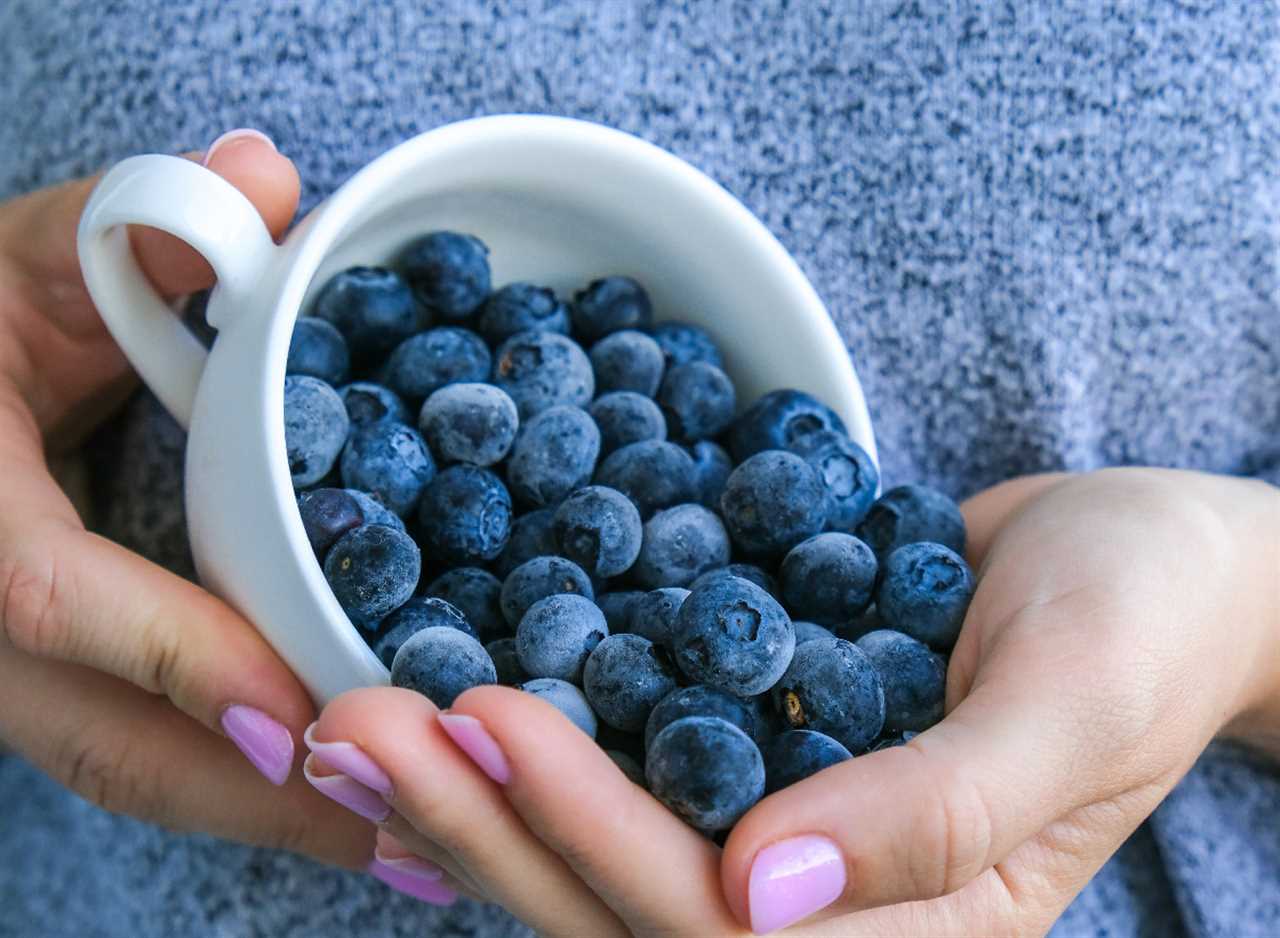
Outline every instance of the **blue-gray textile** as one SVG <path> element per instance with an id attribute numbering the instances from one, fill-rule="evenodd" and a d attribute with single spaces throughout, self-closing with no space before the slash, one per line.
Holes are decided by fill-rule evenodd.
<path id="1" fill-rule="evenodd" d="M 870 400 L 887 482 L 925 480 L 959 497 L 1016 474 L 1142 462 L 1280 479 L 1280 311 L 1277 307 L 1277 237 L 1280 227 L 1280 51 L 1276 5 L 1253 2 L 811 2 L 595 2 L 263 0 L 6 0 L 0 6 L 0 197 L 93 171 L 134 152 L 199 149 L 228 127 L 262 128 L 301 168 L 304 211 L 378 153 L 416 133 L 462 117 L 516 111 L 574 115 L 631 131 L 693 162 L 742 199 L 793 252 L 836 318 Z M 526 933 L 498 910 L 464 902 L 442 912 L 393 894 L 370 879 L 200 836 L 178 836 L 86 806 L 13 757 L 0 761 L 0 935 L 433 935 L 494 936 Z M 1272 936 L 1280 935 L 1280 772 L 1240 749 L 1214 746 L 1055 926 L 1057 935 Z M 178 475 L 182 436 L 144 395 L 98 439 L 95 480 L 104 531 L 186 570 Z"/>

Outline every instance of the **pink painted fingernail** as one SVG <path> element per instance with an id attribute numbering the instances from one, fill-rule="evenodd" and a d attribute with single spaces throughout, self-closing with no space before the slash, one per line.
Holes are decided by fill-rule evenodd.
<path id="1" fill-rule="evenodd" d="M 309 756 L 303 765 L 304 776 L 313 787 L 322 794 L 359 815 L 376 823 L 380 823 L 389 817 L 392 809 L 378 793 L 346 775 L 342 774 L 320 775 L 315 773 L 313 762 L 314 756 Z"/>
<path id="2" fill-rule="evenodd" d="M 413 876 L 431 882 L 437 882 L 443 878 L 444 872 L 440 866 L 422 858 L 406 854 L 388 856 L 379 845 L 375 850 L 375 860 L 389 868 L 401 871 L 406 875 Z"/>
<path id="3" fill-rule="evenodd" d="M 417 874 L 406 872 L 379 859 L 374 859 L 367 868 L 370 874 L 395 890 L 432 905 L 448 906 L 457 900 L 457 893 L 439 882 L 426 879 Z"/>
<path id="4" fill-rule="evenodd" d="M 252 139 L 267 143 L 273 150 L 277 149 L 273 141 L 265 134 L 255 129 L 249 128 L 238 128 L 226 132 L 214 140 L 206 150 L 202 165 L 208 167 L 215 153 L 219 150 L 234 142 Z"/>
<path id="5" fill-rule="evenodd" d="M 310 751 L 327 766 L 354 779 L 369 788 L 389 796 L 393 793 L 393 786 L 389 777 L 366 753 L 353 743 L 343 741 L 323 742 L 315 740 L 314 733 L 317 723 L 312 723 L 304 733 L 304 742 Z"/>
<path id="6" fill-rule="evenodd" d="M 477 719 L 466 715 L 442 713 L 437 716 L 441 726 L 450 737 L 491 779 L 500 784 L 509 783 L 511 776 L 510 767 L 499 745 Z"/>
<path id="7" fill-rule="evenodd" d="M 811 834 L 782 841 L 765 848 L 757 854 L 750 871 L 748 898 L 752 931 L 761 936 L 791 925 L 826 907 L 840 897 L 846 886 L 846 872 L 844 860 L 836 844 L 827 838 Z"/>
<path id="8" fill-rule="evenodd" d="M 278 786 L 284 784 L 290 773 L 294 755 L 294 744 L 291 734 L 285 726 L 261 711 L 245 705 L 231 705 L 223 713 L 220 721 L 224 732 L 258 770 L 273 784 Z"/>

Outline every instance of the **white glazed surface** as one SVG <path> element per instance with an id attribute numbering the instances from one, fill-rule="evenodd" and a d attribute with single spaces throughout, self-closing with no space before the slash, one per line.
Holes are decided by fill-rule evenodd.
<path id="1" fill-rule="evenodd" d="M 369 164 L 303 220 L 280 246 L 266 246 L 243 213 L 246 202 L 216 175 L 177 158 L 151 156 L 125 161 L 103 180 L 86 210 L 80 229 L 80 256 L 94 303 L 136 367 L 180 420 L 190 387 L 198 383 L 190 418 L 185 499 L 193 553 L 203 584 L 246 614 L 321 703 L 349 689 L 388 681 L 387 672 L 349 622 L 326 585 L 298 516 L 284 449 L 282 408 L 285 361 L 294 319 L 331 274 L 349 265 L 387 263 L 413 236 L 444 227 L 473 233 L 490 245 L 494 286 L 517 279 L 545 283 L 565 296 L 594 277 L 614 273 L 632 275 L 648 287 L 659 319 L 681 319 L 704 326 L 717 338 L 744 404 L 769 389 L 791 386 L 808 391 L 831 405 L 845 420 L 852 437 L 876 458 L 866 404 L 845 347 L 818 296 L 785 250 L 735 198 L 685 162 L 637 138 L 589 123 L 553 117 L 499 116 L 452 124 L 413 138 Z M 201 248 L 217 271 L 233 274 L 211 296 L 208 316 L 221 331 L 200 374 L 201 358 L 148 304 L 118 225 L 139 221 L 169 230 Z"/>

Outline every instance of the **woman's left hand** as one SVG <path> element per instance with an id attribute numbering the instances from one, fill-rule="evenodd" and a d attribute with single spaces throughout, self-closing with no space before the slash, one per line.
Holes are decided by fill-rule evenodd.
<path id="1" fill-rule="evenodd" d="M 1225 730 L 1273 747 L 1280 730 L 1280 491 L 1256 483 L 1184 472 L 1112 469 L 1087 476 L 1029 478 L 990 489 L 964 506 L 979 586 L 949 668 L 946 719 L 905 746 L 856 757 L 765 799 L 738 823 L 722 852 L 622 774 L 596 744 L 544 702 L 508 688 L 487 687 L 470 690 L 446 714 L 412 691 L 377 687 L 348 693 L 327 707 L 309 739 L 356 743 L 392 780 L 379 836 L 381 856 L 410 875 L 444 883 L 500 904 L 544 935 L 730 935 L 793 928 L 788 935 L 1043 934 L 1093 874 L 1157 805 L 1215 735 Z M 314 755 L 307 766 L 313 776 L 331 773 Z"/>

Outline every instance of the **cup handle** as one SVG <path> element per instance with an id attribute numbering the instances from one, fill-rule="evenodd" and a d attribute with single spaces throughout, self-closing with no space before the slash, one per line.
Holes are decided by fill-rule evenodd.
<path id="1" fill-rule="evenodd" d="M 208 352 L 166 304 L 142 272 L 130 248 L 125 225 L 138 224 L 161 229 L 188 243 L 210 263 L 217 277 L 215 293 L 230 294 L 210 307 L 210 324 L 220 329 L 219 311 L 251 308 L 252 294 L 274 253 L 275 245 L 256 208 L 238 189 L 210 170 L 181 157 L 154 154 L 132 157 L 115 165 L 97 185 L 83 213 L 78 230 L 78 254 L 87 289 L 106 326 L 140 376 L 184 429 L 189 427 L 195 396 Z"/>

